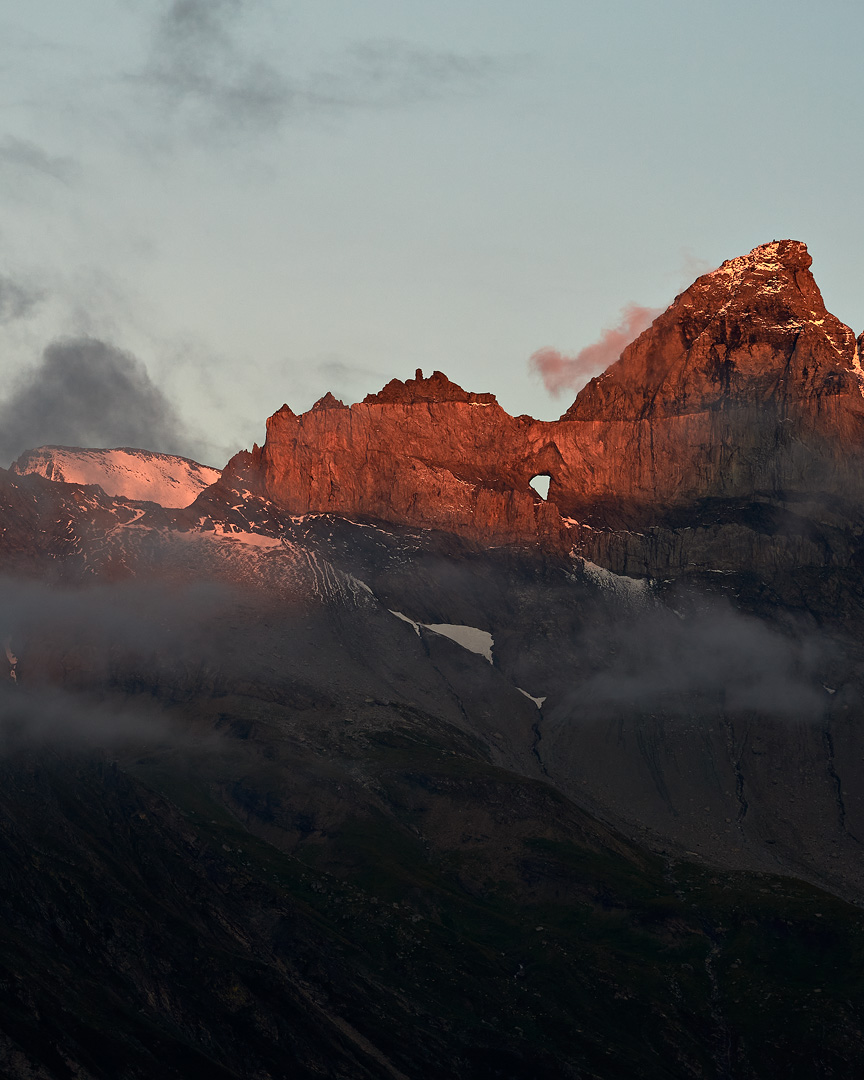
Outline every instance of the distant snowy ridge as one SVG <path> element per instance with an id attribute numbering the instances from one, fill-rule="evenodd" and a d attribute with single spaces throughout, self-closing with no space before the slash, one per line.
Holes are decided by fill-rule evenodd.
<path id="1" fill-rule="evenodd" d="M 190 505 L 201 491 L 219 479 L 221 471 L 182 457 L 129 448 L 97 449 L 51 446 L 43 446 L 23 453 L 9 469 L 16 475 L 36 474 L 53 481 L 88 485 L 97 484 L 109 495 L 156 503 L 167 508 L 181 508 Z"/>

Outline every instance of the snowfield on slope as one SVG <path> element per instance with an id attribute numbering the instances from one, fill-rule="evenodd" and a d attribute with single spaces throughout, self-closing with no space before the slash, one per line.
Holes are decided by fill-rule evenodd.
<path id="1" fill-rule="evenodd" d="M 201 491 L 219 479 L 221 471 L 182 457 L 129 448 L 102 449 L 44 446 L 24 453 L 10 467 L 11 472 L 18 475 L 36 474 L 53 481 L 86 485 L 99 485 L 108 495 L 125 497 L 132 500 L 153 502 L 167 508 L 182 508 L 191 504 Z"/>
<path id="2" fill-rule="evenodd" d="M 413 626 L 418 635 L 421 626 L 429 631 L 448 638 L 467 650 L 484 657 L 489 663 L 493 663 L 492 651 L 494 644 L 494 640 L 491 634 L 478 628 L 457 624 L 429 624 L 419 623 L 411 619 L 400 612 L 388 609 L 392 615 Z"/>

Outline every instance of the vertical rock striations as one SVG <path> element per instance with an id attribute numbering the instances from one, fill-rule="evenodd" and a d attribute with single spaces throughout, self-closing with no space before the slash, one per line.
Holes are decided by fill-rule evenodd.
<path id="1" fill-rule="evenodd" d="M 491 394 L 468 394 L 438 371 L 426 380 L 418 370 L 416 378 L 403 383 L 395 379 L 380 392 L 349 408 L 327 395 L 302 416 L 295 415 L 286 404 L 268 420 L 266 444 L 248 459 L 238 458 L 228 466 L 228 480 L 242 465 L 269 497 L 293 513 L 331 513 L 362 516 L 421 527 L 437 528 L 492 540 L 543 540 L 557 544 L 563 527 L 556 506 L 541 500 L 529 486 L 534 467 L 528 443 L 533 420 L 508 415 Z"/>

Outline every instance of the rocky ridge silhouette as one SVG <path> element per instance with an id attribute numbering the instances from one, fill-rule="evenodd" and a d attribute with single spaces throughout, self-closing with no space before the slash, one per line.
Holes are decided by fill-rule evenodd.
<path id="1" fill-rule="evenodd" d="M 229 462 L 223 484 L 236 487 L 238 478 L 293 513 L 333 513 L 458 533 L 483 542 L 509 541 L 582 551 L 619 571 L 654 573 L 701 558 L 698 544 L 676 542 L 653 534 L 651 544 L 631 540 L 641 530 L 701 526 L 737 531 L 720 540 L 754 565 L 766 563 L 760 545 L 766 519 L 773 536 L 778 513 L 796 521 L 788 561 L 817 565 L 849 565 L 858 555 L 847 533 L 861 529 L 864 400 L 859 346 L 852 330 L 827 311 L 810 270 L 811 259 L 804 244 L 786 239 L 763 245 L 699 278 L 601 375 L 589 382 L 558 422 L 506 414 L 492 394 L 469 394 L 440 372 L 390 384 L 349 408 L 329 394 L 299 417 L 286 404 L 268 420 L 266 442 Z M 546 502 L 529 484 L 538 474 L 551 477 Z M 714 543 L 708 559 L 724 558 Z M 843 534 L 827 537 L 825 525 Z"/>

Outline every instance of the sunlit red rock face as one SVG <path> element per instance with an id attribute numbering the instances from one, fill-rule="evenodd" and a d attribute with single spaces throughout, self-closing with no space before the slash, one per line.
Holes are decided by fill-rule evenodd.
<path id="1" fill-rule="evenodd" d="M 542 501 L 529 486 L 538 454 L 531 447 L 531 434 L 536 425 L 529 417 L 512 418 L 490 394 L 468 394 L 437 371 L 426 380 L 418 370 L 417 378 L 404 383 L 394 380 L 380 392 L 349 408 L 328 395 L 300 417 L 285 406 L 268 420 L 265 446 L 252 454 L 251 471 L 258 475 L 268 495 L 294 513 L 325 512 L 362 516 L 492 538 L 558 540 L 562 526 L 556 506 Z"/>
<path id="2" fill-rule="evenodd" d="M 863 492 L 859 478 L 864 444 L 864 398 L 861 391 L 862 375 L 854 333 L 826 310 L 809 268 L 811 260 L 803 243 L 782 241 L 764 245 L 700 278 L 623 353 L 619 361 L 585 387 L 562 419 L 569 473 L 562 479 L 560 499 L 573 512 L 585 512 L 597 498 L 622 499 L 641 506 L 683 504 L 705 497 L 798 499 L 815 494 L 857 500 Z"/>
<path id="3" fill-rule="evenodd" d="M 238 457 L 225 473 L 228 484 L 240 469 L 272 498 L 294 513 L 331 512 L 458 532 L 480 538 L 568 542 L 566 516 L 599 525 L 649 522 L 660 514 L 707 499 L 863 502 L 864 416 L 860 366 L 854 333 L 826 311 L 809 269 L 811 259 L 802 243 L 783 241 L 766 244 L 698 279 L 604 374 L 589 383 L 558 422 L 509 416 L 490 394 L 468 394 L 439 372 L 402 383 L 397 380 L 350 408 L 328 395 L 300 417 L 285 406 L 269 419 L 265 447 Z M 552 476 L 547 504 L 528 485 L 537 473 Z"/>

